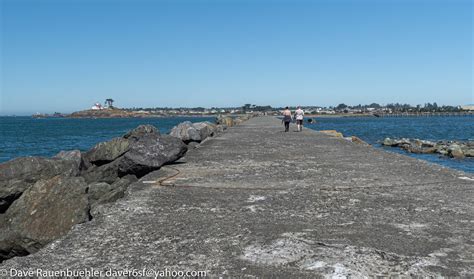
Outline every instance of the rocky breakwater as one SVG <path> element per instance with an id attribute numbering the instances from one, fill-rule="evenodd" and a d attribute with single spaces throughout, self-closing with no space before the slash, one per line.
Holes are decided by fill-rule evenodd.
<path id="1" fill-rule="evenodd" d="M 236 117 L 224 116 L 219 116 L 216 121 L 216 124 L 207 121 L 203 122 L 192 123 L 188 121 L 183 122 L 176 126 L 171 130 L 170 135 L 178 138 L 182 140 L 191 149 L 198 147 L 200 143 L 204 142 L 205 140 L 218 134 L 222 132 L 228 128 L 233 126 L 238 125 L 251 118 L 257 115 L 244 115 Z"/>
<path id="2" fill-rule="evenodd" d="M 440 154 L 442 155 L 460 159 L 467 157 L 474 157 L 474 141 L 468 141 L 464 142 L 458 141 L 441 141 L 435 142 L 426 140 L 414 139 L 406 139 L 408 138 L 397 139 L 385 138 L 382 144 L 384 146 L 397 147 L 407 151 L 407 152 L 421 154 Z"/>
<path id="3" fill-rule="evenodd" d="M 100 143 L 87 152 L 73 151 L 63 151 L 52 158 L 30 157 L 18 158 L 0 165 L 0 261 L 17 256 L 27 255 L 35 252 L 50 242 L 64 235 L 76 224 L 90 221 L 95 215 L 100 213 L 100 204 L 113 202 L 125 195 L 128 185 L 146 174 L 178 159 L 184 155 L 188 148 L 182 140 L 169 135 L 161 135 L 155 127 L 148 125 L 142 125 L 121 137 Z"/>
<path id="4" fill-rule="evenodd" d="M 189 121 L 181 123 L 173 128 L 170 133 L 171 136 L 175 137 L 180 139 L 191 148 L 195 148 L 202 142 L 208 138 L 214 136 L 218 133 L 224 131 L 228 127 L 223 125 L 218 125 L 208 122 L 203 122 L 193 123 Z"/>

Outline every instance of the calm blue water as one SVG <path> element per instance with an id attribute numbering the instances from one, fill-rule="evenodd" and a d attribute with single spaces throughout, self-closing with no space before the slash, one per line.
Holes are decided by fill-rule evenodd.
<path id="1" fill-rule="evenodd" d="M 203 121 L 209 121 L 214 122 L 215 117 L 181 117 L 159 118 L 87 119 L 78 119 L 58 118 L 36 119 L 29 117 L 0 117 L 0 162 L 6 161 L 16 157 L 25 156 L 45 156 L 50 157 L 62 150 L 69 150 L 78 149 L 84 151 L 89 149 L 97 143 L 122 135 L 141 124 L 150 124 L 155 126 L 163 133 L 167 133 L 176 125 L 181 122 L 186 121 L 198 122 Z"/>
<path id="2" fill-rule="evenodd" d="M 52 156 L 62 150 L 88 150 L 98 142 L 105 141 L 123 134 L 141 124 L 151 124 L 159 128 L 161 132 L 166 133 L 174 126 L 183 121 L 214 121 L 213 117 L 208 118 L 196 117 L 155 118 L 99 119 L 74 119 L 60 118 L 36 119 L 29 117 L 0 117 L 0 162 L 6 161 L 19 156 Z M 317 124 L 304 124 L 308 127 L 317 130 L 325 130 L 332 129 L 340 131 L 346 136 L 355 135 L 378 147 L 383 148 L 378 142 L 386 137 L 397 138 L 406 137 L 433 140 L 474 140 L 474 117 L 384 118 L 354 118 L 316 118 Z M 401 153 L 468 172 L 474 173 L 474 159 L 470 158 L 462 160 L 458 160 L 436 155 L 423 155 L 409 154 L 396 148 L 384 148 L 389 151 Z"/>
<path id="3" fill-rule="evenodd" d="M 390 151 L 404 154 L 468 172 L 474 173 L 474 158 L 469 158 L 459 160 L 433 154 L 409 154 L 397 148 L 387 147 L 383 147 L 378 143 L 387 137 L 394 138 L 416 138 L 436 141 L 439 140 L 457 140 L 461 141 L 474 140 L 474 117 L 402 117 L 398 118 L 348 117 L 346 118 L 316 118 L 317 124 L 310 124 L 304 123 L 306 127 L 317 130 L 336 130 L 341 132 L 346 136 L 350 136 L 355 135 L 367 142 L 376 146 Z"/>

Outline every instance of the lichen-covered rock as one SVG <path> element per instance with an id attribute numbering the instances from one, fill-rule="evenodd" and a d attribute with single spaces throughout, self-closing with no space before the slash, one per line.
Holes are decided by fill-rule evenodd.
<path id="1" fill-rule="evenodd" d="M 130 145 L 128 140 L 124 138 L 115 138 L 109 141 L 99 143 L 86 153 L 85 156 L 86 160 L 96 165 L 103 165 L 112 161 L 116 159 L 128 151 Z"/>
<path id="2" fill-rule="evenodd" d="M 60 174 L 68 176 L 77 176 L 79 173 L 79 167 L 74 160 L 50 159 L 38 157 L 22 157 L 0 164 L 0 213 L 5 212 L 12 202 L 18 198 L 23 192 L 37 181 L 43 179 L 48 179 Z"/>
<path id="3" fill-rule="evenodd" d="M 89 203 L 87 193 L 87 185 L 82 177 L 76 177 L 57 176 L 50 179 L 37 181 L 33 186 L 29 188 L 13 203 L 5 214 L 3 226 L 7 228 L 6 233 L 2 232 L 0 235 L 0 246 L 3 254 L 33 253 L 51 241 L 65 234 L 76 224 L 85 222 L 89 220 Z M 20 251 L 21 252 L 14 252 L 14 248 Z"/>
<path id="4" fill-rule="evenodd" d="M 119 166 L 119 176 L 123 176 L 127 174 L 133 174 L 139 177 L 159 168 L 163 165 L 174 161 L 182 157 L 187 152 L 187 146 L 178 138 L 172 136 L 164 135 L 160 136 L 155 134 L 148 134 L 132 144 L 131 143 L 130 150 L 120 159 Z"/>
<path id="5" fill-rule="evenodd" d="M 181 123 L 173 128 L 170 133 L 171 136 L 179 138 L 184 142 L 188 144 L 188 143 L 193 142 L 201 142 L 207 138 L 214 135 L 216 131 L 216 125 L 209 122 L 204 122 L 192 123 L 187 121 Z"/>
<path id="6" fill-rule="evenodd" d="M 198 142 L 202 141 L 201 135 L 199 132 L 193 125 L 190 121 L 185 121 L 174 127 L 172 129 L 170 133 L 171 136 L 181 139 L 183 142 L 188 143 L 193 141 Z"/>

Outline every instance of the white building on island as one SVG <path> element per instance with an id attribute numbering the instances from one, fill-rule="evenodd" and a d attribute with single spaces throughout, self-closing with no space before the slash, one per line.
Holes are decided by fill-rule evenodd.
<path id="1" fill-rule="evenodd" d="M 91 110 L 101 110 L 105 108 L 98 102 L 96 102 L 91 108 Z"/>

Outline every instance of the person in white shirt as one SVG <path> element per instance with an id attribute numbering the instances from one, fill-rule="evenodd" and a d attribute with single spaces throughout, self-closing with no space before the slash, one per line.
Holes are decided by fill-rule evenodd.
<path id="1" fill-rule="evenodd" d="M 298 106 L 296 111 L 295 112 L 294 118 L 296 119 L 297 129 L 298 132 L 302 131 L 303 122 L 304 116 L 304 111 Z"/>

